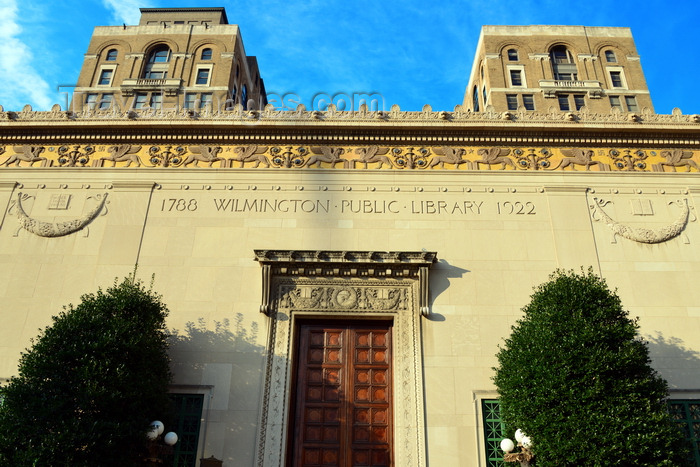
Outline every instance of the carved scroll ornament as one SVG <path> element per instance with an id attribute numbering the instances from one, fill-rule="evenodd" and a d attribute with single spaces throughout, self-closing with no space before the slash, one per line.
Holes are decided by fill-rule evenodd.
<path id="1" fill-rule="evenodd" d="M 675 222 L 669 225 L 656 229 L 638 228 L 620 223 L 612 219 L 602 208 L 609 202 L 597 198 L 593 198 L 595 203 L 590 206 L 593 211 L 592 215 L 594 220 L 604 222 L 613 233 L 627 239 L 640 243 L 653 244 L 662 243 L 678 236 L 685 228 L 689 219 L 690 210 L 686 199 L 678 200 L 668 203 L 675 204 L 681 208 L 681 213 Z"/>
<path id="2" fill-rule="evenodd" d="M 68 235 L 84 228 L 89 224 L 97 217 L 104 207 L 107 197 L 107 193 L 95 195 L 95 197 L 98 201 L 97 205 L 83 217 L 67 221 L 52 223 L 34 219 L 27 215 L 21 204 L 23 197 L 20 191 L 17 201 L 17 217 L 22 228 L 40 237 L 58 237 Z"/>

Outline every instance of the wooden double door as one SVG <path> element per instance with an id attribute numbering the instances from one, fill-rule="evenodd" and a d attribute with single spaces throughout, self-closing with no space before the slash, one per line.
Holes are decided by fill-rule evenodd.
<path id="1" fill-rule="evenodd" d="M 391 323 L 365 320 L 348 322 L 300 322 L 297 327 L 296 340 L 297 349 L 293 384 L 292 405 L 290 421 L 289 459 L 294 467 L 319 467 L 324 466 L 353 467 L 357 466 L 384 467 L 393 466 L 392 359 L 392 344 Z"/>

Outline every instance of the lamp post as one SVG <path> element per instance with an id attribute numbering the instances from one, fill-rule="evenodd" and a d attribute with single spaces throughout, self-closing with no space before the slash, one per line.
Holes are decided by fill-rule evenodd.
<path id="1" fill-rule="evenodd" d="M 170 432 L 163 434 L 164 430 L 164 424 L 160 421 L 156 420 L 151 423 L 150 428 L 146 434 L 149 440 L 148 449 L 148 455 L 144 460 L 145 466 L 151 466 L 162 465 L 164 462 L 164 457 L 172 454 L 173 450 L 173 446 L 177 443 L 178 437 L 176 433 Z"/>
<path id="2" fill-rule="evenodd" d="M 501 441 L 500 446 L 504 453 L 503 458 L 505 462 L 519 462 L 522 467 L 529 467 L 534 456 L 530 449 L 532 445 L 532 440 L 520 429 L 516 429 L 515 436 L 517 442 L 517 446 L 521 450 L 513 452 L 516 447 L 515 443 L 511 439 L 506 438 Z"/>

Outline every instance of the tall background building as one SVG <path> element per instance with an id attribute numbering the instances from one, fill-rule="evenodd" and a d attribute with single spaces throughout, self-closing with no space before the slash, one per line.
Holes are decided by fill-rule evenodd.
<path id="1" fill-rule="evenodd" d="M 177 446 L 178 467 L 214 456 L 226 466 L 338 465 L 453 466 L 498 465 L 501 426 L 492 378 L 496 352 L 528 301 L 532 289 L 557 268 L 591 268 L 615 287 L 649 343 L 654 367 L 669 381 L 674 412 L 690 436 L 698 463 L 696 420 L 700 391 L 699 224 L 700 119 L 695 115 L 654 115 L 631 37 L 627 29 L 564 27 L 485 27 L 464 104 L 449 112 L 368 109 L 284 112 L 270 107 L 245 110 L 243 88 L 256 104 L 264 104 L 263 82 L 222 9 L 144 9 L 140 26 L 97 27 L 80 76 L 73 110 L 0 112 L 0 317 L 0 379 L 15 375 L 20 352 L 62 306 L 133 271 L 150 278 L 171 310 L 173 388 L 188 426 Z M 516 95 L 517 110 L 509 110 L 509 95 Z M 528 110 L 525 95 L 532 95 L 534 110 Z M 583 95 L 585 107 L 577 110 L 577 95 Z M 638 110 L 625 103 L 633 96 Z"/>
<path id="2" fill-rule="evenodd" d="M 488 105 L 499 111 L 514 111 L 520 109 L 531 112 L 566 111 L 586 111 L 596 113 L 609 113 L 612 108 L 625 113 L 653 112 L 653 107 L 631 32 L 628 28 L 612 27 L 558 26 L 483 26 L 464 100 L 464 106 L 473 111 L 483 111 Z"/>
<path id="3" fill-rule="evenodd" d="M 238 102 L 245 108 L 262 108 L 267 103 L 264 86 L 255 57 L 246 55 L 238 26 L 229 24 L 224 8 L 142 8 L 140 24 L 133 26 L 101 26 L 95 28 L 75 90 L 73 109 L 109 109 L 117 105 L 120 109 L 141 108 L 158 109 L 176 107 L 194 110 L 216 106 L 232 109 Z"/>

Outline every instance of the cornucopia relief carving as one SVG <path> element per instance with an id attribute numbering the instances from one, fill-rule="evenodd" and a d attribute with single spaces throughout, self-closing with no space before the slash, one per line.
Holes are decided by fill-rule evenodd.
<path id="1" fill-rule="evenodd" d="M 21 228 L 35 235 L 42 237 L 58 237 L 68 235 L 83 229 L 89 225 L 104 209 L 107 197 L 107 193 L 92 196 L 97 202 L 93 208 L 86 214 L 79 218 L 58 222 L 47 222 L 32 218 L 25 211 L 22 205 L 23 200 L 30 196 L 19 192 L 16 201 L 16 214 Z"/>

